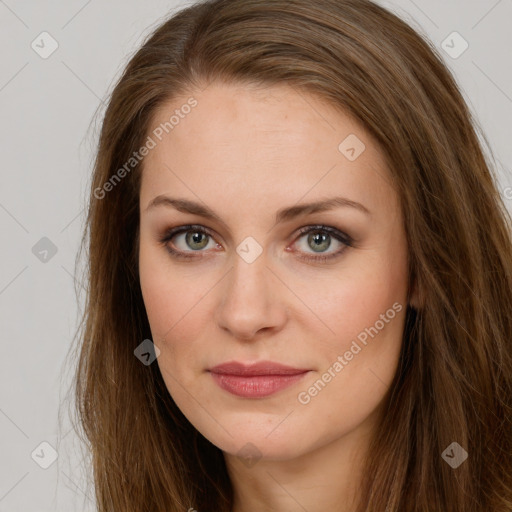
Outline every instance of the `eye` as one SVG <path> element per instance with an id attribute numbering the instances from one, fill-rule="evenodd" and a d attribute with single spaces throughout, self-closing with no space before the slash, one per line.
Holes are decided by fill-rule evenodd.
<path id="1" fill-rule="evenodd" d="M 347 247 L 351 247 L 353 243 L 353 239 L 344 233 L 334 228 L 321 225 L 304 227 L 300 229 L 301 236 L 296 240 L 305 240 L 299 252 L 304 253 L 300 258 L 308 261 L 319 262 L 324 262 L 340 256 L 344 252 Z M 326 253 L 327 249 L 331 248 L 333 239 L 340 248 L 332 252 Z M 313 255 L 308 251 L 313 250 Z"/>
<path id="2" fill-rule="evenodd" d="M 206 229 L 201 226 L 190 225 L 174 228 L 166 232 L 165 236 L 161 240 L 171 255 L 177 258 L 194 258 L 200 255 L 194 253 L 202 252 L 202 249 L 206 248 L 211 240 L 213 240 L 212 236 Z M 175 249 L 168 243 L 175 239 L 172 243 L 173 246 L 178 245 L 178 250 Z M 181 239 L 181 247 L 179 247 Z M 219 244 L 215 244 L 216 248 Z"/>
<path id="3" fill-rule="evenodd" d="M 352 246 L 353 240 L 350 236 L 334 228 L 328 226 L 319 225 L 303 227 L 299 230 L 300 236 L 295 240 L 294 245 L 299 241 L 304 239 L 302 246 L 298 252 L 302 254 L 299 258 L 307 261 L 322 262 L 338 257 L 348 247 Z M 167 231 L 160 241 L 172 256 L 179 259 L 188 259 L 200 257 L 203 249 L 212 248 L 220 248 L 220 244 L 214 243 L 213 235 L 204 227 L 197 225 L 189 225 L 174 228 Z M 332 252 L 326 252 L 333 244 L 333 239 L 340 248 Z"/>

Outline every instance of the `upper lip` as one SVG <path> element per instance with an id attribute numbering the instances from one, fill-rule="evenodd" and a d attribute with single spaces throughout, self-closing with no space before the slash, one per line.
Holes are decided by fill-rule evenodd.
<path id="1" fill-rule="evenodd" d="M 296 368 L 270 361 L 261 361 L 254 363 L 249 363 L 245 364 L 237 361 L 232 361 L 220 364 L 209 369 L 210 372 L 221 374 L 243 376 L 285 375 L 296 375 L 310 371 L 307 369 Z"/>

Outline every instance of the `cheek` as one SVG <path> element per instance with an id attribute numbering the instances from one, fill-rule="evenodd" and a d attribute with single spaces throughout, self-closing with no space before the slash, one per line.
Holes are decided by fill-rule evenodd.
<path id="1" fill-rule="evenodd" d="M 172 325 L 172 318 L 169 317 L 170 312 L 175 310 L 175 294 L 169 293 L 175 287 L 169 277 L 166 273 L 161 261 L 156 258 L 155 251 L 150 250 L 142 241 L 139 256 L 139 274 L 141 290 L 147 315 L 155 342 L 159 339 L 163 338 L 166 332 Z"/>
<path id="2" fill-rule="evenodd" d="M 191 283 L 179 279 L 169 280 L 155 271 L 155 275 L 148 278 L 144 283 L 143 296 L 147 314 L 154 342 L 164 350 L 173 352 L 187 348 L 192 349 L 194 345 L 194 340 L 199 340 L 204 329 L 202 312 L 205 304 L 201 301 L 205 294 L 190 290 Z"/>
<path id="3" fill-rule="evenodd" d="M 172 267 L 170 259 L 167 255 L 165 249 L 153 247 L 142 236 L 139 258 L 139 269 L 140 285 L 147 314 L 153 335 L 157 339 L 163 340 L 178 327 L 180 318 L 186 318 L 187 309 L 190 309 L 194 289 L 181 272 Z"/>
<path id="4" fill-rule="evenodd" d="M 351 268 L 349 272 L 343 272 L 341 278 L 326 280 L 323 287 L 318 285 L 317 281 L 308 296 L 312 298 L 313 309 L 323 323 L 330 328 L 331 335 L 327 337 L 334 341 L 335 350 L 348 350 L 352 341 L 359 337 L 364 340 L 365 332 L 377 323 L 377 328 L 381 331 L 379 335 L 392 338 L 400 338 L 402 327 L 398 310 L 405 310 L 405 304 L 407 288 L 405 270 L 400 262 L 390 265 L 377 255 L 356 268 Z M 394 303 L 398 304 L 393 308 Z"/>
<path id="5" fill-rule="evenodd" d="M 337 436 L 340 431 L 348 432 L 364 421 L 378 406 L 384 397 L 396 373 L 402 342 L 402 336 L 406 309 L 401 291 L 386 280 L 378 282 L 373 279 L 353 279 L 333 298 L 328 311 L 324 310 L 329 323 L 336 334 L 331 336 L 329 341 L 325 341 L 318 353 L 323 363 L 313 378 L 302 386 L 296 398 L 307 419 L 308 429 L 319 432 L 321 436 Z M 326 427 L 326 418 L 339 428 Z"/>
<path id="6" fill-rule="evenodd" d="M 161 350 L 158 362 L 164 376 L 166 372 L 185 377 L 184 368 L 200 371 L 204 366 L 203 356 L 206 352 L 199 346 L 207 328 L 206 323 L 208 316 L 205 312 L 208 305 L 208 292 L 215 283 L 210 281 L 205 273 L 203 277 L 197 275 L 197 273 L 186 269 L 180 270 L 168 260 L 164 250 L 163 256 L 157 250 L 141 247 L 139 262 L 141 289 L 154 344 Z"/>
<path id="7" fill-rule="evenodd" d="M 144 277 L 143 295 L 153 341 L 160 351 L 157 361 L 163 379 L 170 394 L 182 410 L 187 407 L 187 394 L 184 390 L 193 387 L 195 377 L 201 370 L 201 358 L 197 356 L 203 352 L 197 345 L 201 337 L 201 324 L 198 317 L 200 304 L 193 307 L 197 302 L 190 292 L 175 293 L 182 285 L 181 280 L 171 279 L 158 271 L 157 267 L 152 267 Z"/>

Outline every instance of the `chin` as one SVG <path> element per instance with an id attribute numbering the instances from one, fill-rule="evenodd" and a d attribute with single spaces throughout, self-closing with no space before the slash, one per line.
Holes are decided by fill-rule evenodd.
<path id="1" fill-rule="evenodd" d="M 282 461 L 291 460 L 304 454 L 314 448 L 315 442 L 321 440 L 307 439 L 313 433 L 307 428 L 302 430 L 291 421 L 287 419 L 279 424 L 287 415 L 283 415 L 278 421 L 267 414 L 255 412 L 238 413 L 234 418 L 232 413 L 226 416 L 218 415 L 218 423 L 223 426 L 212 430 L 211 425 L 204 429 L 205 424 L 195 426 L 199 432 L 213 444 L 227 454 L 245 459 Z"/>

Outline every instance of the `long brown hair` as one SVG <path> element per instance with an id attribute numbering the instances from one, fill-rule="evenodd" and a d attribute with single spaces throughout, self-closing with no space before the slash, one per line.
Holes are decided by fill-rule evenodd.
<path id="1" fill-rule="evenodd" d="M 233 493 L 221 451 L 200 435 L 175 405 L 164 383 L 157 364 L 145 366 L 134 356 L 134 349 L 151 335 L 138 279 L 139 186 L 144 160 L 115 182 L 111 178 L 146 141 L 152 117 L 164 101 L 198 90 L 215 80 L 260 85 L 285 83 L 326 100 L 333 106 L 355 116 L 379 142 L 400 197 L 410 256 L 410 287 L 418 287 L 422 307 L 408 307 L 399 368 L 386 400 L 385 414 L 372 442 L 360 495 L 360 511 L 377 512 L 487 511 L 512 511 L 512 264 L 511 219 L 498 191 L 494 161 L 486 158 L 477 134 L 479 129 L 456 84 L 434 47 L 394 14 L 367 0 L 208 0 L 184 8 L 158 27 L 131 59 L 111 95 L 103 121 L 90 192 L 88 215 L 81 248 L 87 248 L 86 302 L 78 333 L 80 344 L 75 383 L 77 419 L 90 452 L 99 512 L 230 511 Z M 455 441 L 468 452 L 468 459 L 455 469 L 441 455 Z"/>

